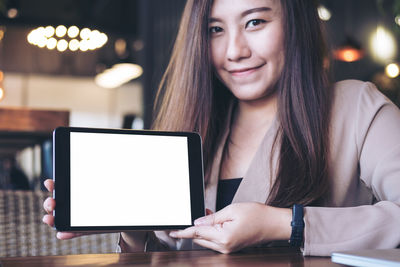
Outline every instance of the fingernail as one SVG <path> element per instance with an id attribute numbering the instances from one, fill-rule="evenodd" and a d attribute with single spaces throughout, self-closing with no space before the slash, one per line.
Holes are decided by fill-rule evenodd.
<path id="1" fill-rule="evenodd" d="M 195 226 L 202 225 L 204 223 L 204 219 L 203 218 L 199 218 L 195 220 L 194 223 Z"/>
<path id="2" fill-rule="evenodd" d="M 169 235 L 174 238 L 177 237 L 177 236 L 176 232 L 170 232 Z"/>

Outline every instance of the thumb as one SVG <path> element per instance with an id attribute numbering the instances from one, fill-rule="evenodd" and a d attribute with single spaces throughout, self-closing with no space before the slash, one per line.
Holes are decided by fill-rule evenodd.
<path id="1" fill-rule="evenodd" d="M 210 225 L 221 224 L 227 221 L 232 220 L 231 214 L 229 210 L 230 209 L 225 208 L 215 213 L 212 213 L 206 216 L 199 218 L 194 221 L 194 224 L 197 226 L 203 226 Z"/>

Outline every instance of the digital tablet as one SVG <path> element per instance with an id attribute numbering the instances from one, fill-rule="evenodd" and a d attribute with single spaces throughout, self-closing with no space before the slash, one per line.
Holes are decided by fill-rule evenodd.
<path id="1" fill-rule="evenodd" d="M 202 152 L 201 139 L 198 134 L 185 132 L 168 132 L 129 130 L 61 127 L 54 130 L 53 135 L 53 177 L 55 184 L 55 191 L 52 197 L 56 199 L 55 218 L 55 226 L 58 231 L 87 231 L 94 230 L 99 231 L 182 229 L 193 225 L 194 220 L 205 215 Z"/>

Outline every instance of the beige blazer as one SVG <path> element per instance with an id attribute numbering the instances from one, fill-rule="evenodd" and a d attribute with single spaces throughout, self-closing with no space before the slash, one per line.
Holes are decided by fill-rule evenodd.
<path id="1" fill-rule="evenodd" d="M 354 80 L 348 80 L 336 83 L 334 87 L 331 126 L 330 168 L 331 194 L 327 207 L 305 207 L 304 255 L 327 256 L 333 251 L 366 248 L 394 248 L 400 244 L 400 110 L 376 89 L 373 84 Z M 277 155 L 273 155 L 273 166 L 269 166 L 272 143 L 280 122 L 276 121 L 267 132 L 246 173 L 234 197 L 233 202 L 255 202 L 266 203 L 270 189 L 270 168 L 276 166 Z M 230 130 L 228 126 L 215 156 L 211 173 L 206 187 L 205 196 L 206 207 L 214 211 L 216 204 L 216 194 L 223 148 Z M 172 249 L 192 249 L 198 247 L 189 240 L 176 240 L 169 238 L 166 232 L 156 232 L 156 236 L 149 240 L 149 248 L 159 241 Z"/>

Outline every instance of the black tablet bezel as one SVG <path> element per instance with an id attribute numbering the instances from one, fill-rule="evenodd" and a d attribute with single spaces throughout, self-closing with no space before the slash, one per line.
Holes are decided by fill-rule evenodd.
<path id="1" fill-rule="evenodd" d="M 171 132 L 140 130 L 110 129 L 67 127 L 59 127 L 53 131 L 53 179 L 55 183 L 55 189 L 53 192 L 53 197 L 56 202 L 56 207 L 53 214 L 55 217 L 55 228 L 59 231 L 105 231 L 140 230 L 154 230 L 183 229 L 193 225 L 194 220 L 205 215 L 204 198 L 204 187 L 203 164 L 201 138 L 197 133 L 187 132 Z M 104 226 L 72 227 L 70 224 L 70 132 L 100 133 L 113 134 L 134 134 L 147 135 L 170 136 L 182 136 L 187 137 L 188 143 L 189 173 L 190 179 L 191 219 L 192 225 L 173 225 L 131 226 Z"/>

